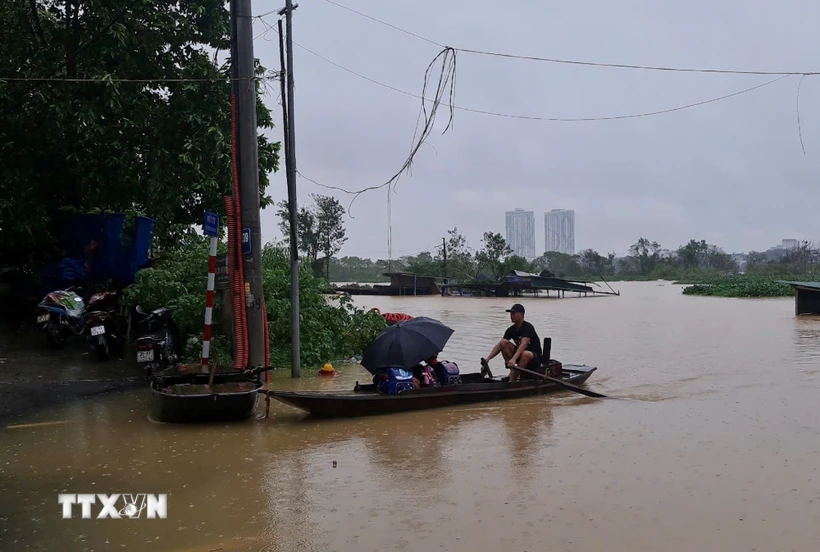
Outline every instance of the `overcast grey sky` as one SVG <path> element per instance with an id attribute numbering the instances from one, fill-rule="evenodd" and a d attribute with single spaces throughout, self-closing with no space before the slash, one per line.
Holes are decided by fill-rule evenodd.
<path id="1" fill-rule="evenodd" d="M 798 136 L 796 103 L 798 75 L 743 95 L 669 114 L 626 120 L 569 123 L 521 120 L 456 111 L 453 129 L 441 136 L 447 112 L 440 108 L 437 129 L 417 155 L 411 174 L 402 177 L 393 198 L 393 258 L 437 246 L 449 228 L 458 227 L 476 249 L 484 231 L 504 232 L 506 211 L 520 206 L 536 212 L 536 250 L 544 249 L 543 213 L 556 207 L 576 210 L 576 251 L 587 247 L 621 254 L 642 235 L 672 249 L 692 238 L 705 239 L 731 252 L 767 248 L 785 238 L 820 239 L 818 170 L 820 155 L 820 76 L 807 76 L 801 84 L 800 110 L 805 156 Z M 643 0 L 564 2 L 525 0 L 504 4 L 487 0 L 336 0 L 346 6 L 453 47 L 610 63 L 794 72 L 820 71 L 816 50 L 816 26 L 820 4 L 811 1 L 695 0 L 686 3 Z M 456 105 L 475 109 L 552 118 L 603 117 L 663 110 L 736 92 L 777 78 L 772 76 L 681 73 L 574 66 L 457 53 Z M 296 47 L 294 51 L 296 153 L 298 170 L 321 183 L 351 189 L 381 184 L 401 167 L 409 151 L 421 101 L 358 78 Z M 394 87 L 420 95 L 425 68 L 441 49 L 320 0 L 302 0 L 294 16 L 294 41 L 339 64 Z M 387 191 L 383 189 L 359 197 L 345 221 L 349 239 L 340 254 L 387 258 Z M 279 69 L 277 34 L 271 32 L 255 41 L 255 54 L 268 69 Z M 335 195 L 346 206 L 350 197 L 297 178 L 300 206 L 314 193 Z M 281 238 L 273 208 L 262 214 L 262 230 L 265 240 Z M 287 197 L 284 165 L 272 178 L 271 193 L 277 201 Z M 281 111 L 275 91 L 263 99 L 273 111 L 277 127 L 270 135 L 281 140 Z M 255 0 L 255 15 L 277 8 L 279 4 Z M 256 35 L 266 28 L 257 21 Z"/>

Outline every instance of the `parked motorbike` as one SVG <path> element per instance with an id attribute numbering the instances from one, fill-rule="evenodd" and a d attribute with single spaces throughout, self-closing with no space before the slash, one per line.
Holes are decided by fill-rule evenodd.
<path id="1" fill-rule="evenodd" d="M 85 305 L 81 296 L 76 293 L 80 289 L 71 287 L 64 290 L 57 290 L 49 293 L 41 300 L 36 309 L 36 323 L 45 333 L 49 344 L 55 348 L 61 348 L 65 346 L 67 338 L 82 334 L 84 327 L 84 313 Z"/>
<path id="2" fill-rule="evenodd" d="M 89 347 L 95 350 L 99 360 L 108 360 L 113 350 L 122 355 L 126 338 L 123 318 L 118 315 L 118 296 L 116 291 L 112 292 L 106 291 L 92 295 L 85 310 L 85 317 L 86 337 Z"/>
<path id="3" fill-rule="evenodd" d="M 181 339 L 179 330 L 172 318 L 173 309 L 163 307 L 146 314 L 138 305 L 135 310 L 141 318 L 140 323 L 140 336 L 136 341 L 136 350 L 137 362 L 143 366 L 145 378 L 149 378 L 154 374 L 177 363 L 181 355 Z"/>

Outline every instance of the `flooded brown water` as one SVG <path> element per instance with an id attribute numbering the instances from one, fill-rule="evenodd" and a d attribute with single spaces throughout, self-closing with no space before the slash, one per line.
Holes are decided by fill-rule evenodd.
<path id="1" fill-rule="evenodd" d="M 820 408 L 820 318 L 794 318 L 792 299 L 744 300 L 684 297 L 676 285 L 652 283 L 620 283 L 621 297 L 522 300 L 540 335 L 553 337 L 553 359 L 598 367 L 588 386 L 618 399 L 592 399 L 569 393 L 522 400 L 353 420 L 310 421 L 299 411 L 274 402 L 270 419 L 202 427 L 183 427 L 153 423 L 146 417 L 150 397 L 144 388 L 41 410 L 19 423 L 61 421 L 65 424 L 0 429 L 0 550 L 301 551 L 365 552 L 386 550 L 471 552 L 486 551 L 816 551 L 820 540 Z M 359 304 L 438 318 L 457 330 L 442 356 L 458 362 L 463 371 L 474 371 L 508 324 L 506 299 L 358 297 Z M 168 493 L 168 520 L 98 520 L 62 519 L 56 493 Z M 340 375 L 328 382 L 308 373 L 296 382 L 284 371 L 273 376 L 273 387 L 298 389 L 347 388 L 369 376 L 360 366 L 336 365 Z M 500 359 L 493 360 L 494 372 L 502 372 Z"/>

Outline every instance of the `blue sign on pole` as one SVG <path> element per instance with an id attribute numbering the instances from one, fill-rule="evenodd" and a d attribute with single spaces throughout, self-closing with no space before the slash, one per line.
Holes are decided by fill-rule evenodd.
<path id="1" fill-rule="evenodd" d="M 206 211 L 205 216 L 205 220 L 204 224 L 203 229 L 204 234 L 213 237 L 217 237 L 218 233 L 219 218 L 217 214 L 210 212 Z"/>
<path id="2" fill-rule="evenodd" d="M 242 228 L 242 253 L 245 255 L 250 255 L 252 250 L 251 245 L 251 233 L 250 228 Z"/>

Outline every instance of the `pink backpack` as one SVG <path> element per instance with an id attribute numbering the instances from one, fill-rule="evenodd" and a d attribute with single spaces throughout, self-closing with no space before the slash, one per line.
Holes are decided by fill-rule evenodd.
<path id="1" fill-rule="evenodd" d="M 420 383 L 422 387 L 434 387 L 439 386 L 439 382 L 431 366 L 424 366 L 421 371 L 421 376 Z"/>

